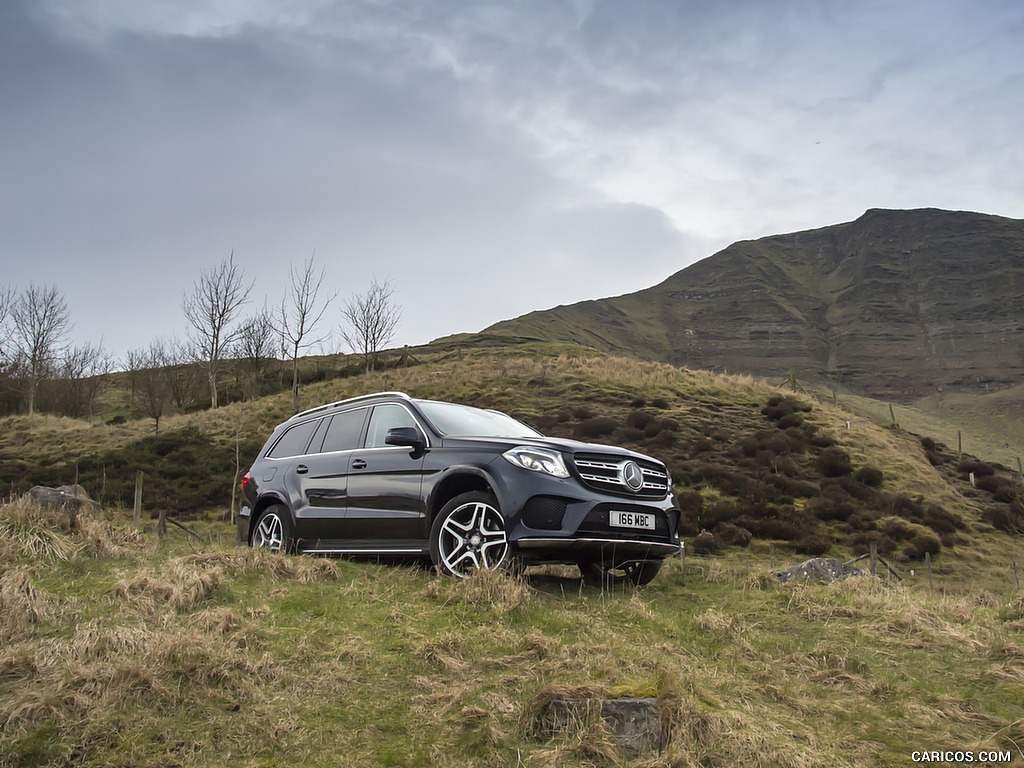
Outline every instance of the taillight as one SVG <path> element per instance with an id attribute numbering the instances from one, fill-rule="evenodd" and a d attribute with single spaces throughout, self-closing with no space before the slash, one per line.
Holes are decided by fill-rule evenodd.
<path id="1" fill-rule="evenodd" d="M 250 481 L 251 477 L 251 473 L 247 472 L 244 476 L 241 481 L 241 488 L 243 493 L 244 493 Z"/>

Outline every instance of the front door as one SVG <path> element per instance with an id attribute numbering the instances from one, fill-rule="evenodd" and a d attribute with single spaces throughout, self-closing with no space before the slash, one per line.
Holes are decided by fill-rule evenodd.
<path id="1" fill-rule="evenodd" d="M 426 434 L 410 411 L 401 404 L 390 403 L 374 406 L 370 415 L 364 447 L 351 453 L 348 472 L 348 505 L 346 528 L 350 535 L 364 545 L 379 544 L 380 548 L 401 548 L 427 542 L 426 506 L 421 497 L 422 476 L 425 451 L 404 446 L 388 446 L 385 441 L 388 430 L 397 427 L 414 427 Z"/>

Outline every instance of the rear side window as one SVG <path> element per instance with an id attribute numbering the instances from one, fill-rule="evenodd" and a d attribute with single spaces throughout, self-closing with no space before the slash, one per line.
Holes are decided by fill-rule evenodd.
<path id="1" fill-rule="evenodd" d="M 347 450 L 358 448 L 364 420 L 367 412 L 367 408 L 361 408 L 334 415 L 327 429 L 322 448 L 322 452 L 329 452 Z"/>
<path id="2" fill-rule="evenodd" d="M 304 453 L 312 435 L 321 420 L 314 420 L 296 425 L 287 430 L 274 446 L 268 454 L 268 458 L 284 458 L 301 455 Z"/>

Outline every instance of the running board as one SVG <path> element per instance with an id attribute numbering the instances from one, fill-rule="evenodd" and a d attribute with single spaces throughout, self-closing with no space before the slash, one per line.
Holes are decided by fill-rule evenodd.
<path id="1" fill-rule="evenodd" d="M 338 555 L 428 555 L 430 550 L 422 548 L 399 548 L 393 547 L 389 548 L 377 547 L 372 548 L 360 547 L 332 547 L 328 548 L 316 548 L 302 549 L 303 554 Z"/>

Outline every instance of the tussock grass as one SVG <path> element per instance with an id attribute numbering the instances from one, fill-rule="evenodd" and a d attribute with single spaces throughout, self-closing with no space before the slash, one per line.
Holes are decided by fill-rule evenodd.
<path id="1" fill-rule="evenodd" d="M 444 605 L 459 604 L 487 611 L 499 615 L 520 611 L 531 602 L 532 592 L 527 580 L 522 574 L 502 569 L 495 570 L 480 570 L 463 579 L 454 579 L 438 575 L 428 582 L 424 591 L 427 596 L 440 601 Z"/>

